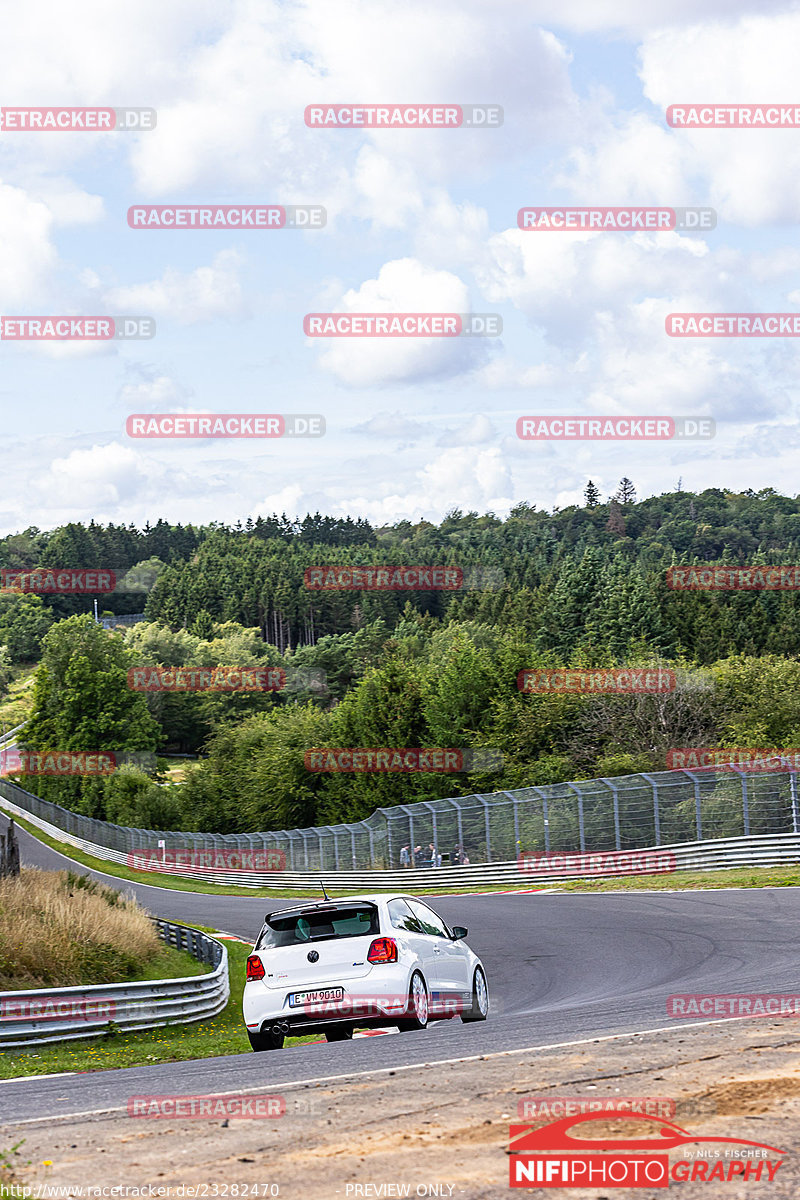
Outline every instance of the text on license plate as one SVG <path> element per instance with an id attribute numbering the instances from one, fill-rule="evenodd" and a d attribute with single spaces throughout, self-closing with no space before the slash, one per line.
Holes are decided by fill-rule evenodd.
<path id="1" fill-rule="evenodd" d="M 293 993 L 289 995 L 289 1002 L 290 1006 L 302 1006 L 329 1001 L 341 1000 L 344 996 L 344 990 L 341 986 L 336 988 L 320 989 L 309 991 Z"/>

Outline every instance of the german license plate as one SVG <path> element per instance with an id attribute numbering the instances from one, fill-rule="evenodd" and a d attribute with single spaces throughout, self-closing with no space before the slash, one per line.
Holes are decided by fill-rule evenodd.
<path id="1" fill-rule="evenodd" d="M 289 994 L 289 1003 L 290 1007 L 305 1006 L 344 999 L 344 990 L 341 986 L 332 988 L 320 989 Z"/>

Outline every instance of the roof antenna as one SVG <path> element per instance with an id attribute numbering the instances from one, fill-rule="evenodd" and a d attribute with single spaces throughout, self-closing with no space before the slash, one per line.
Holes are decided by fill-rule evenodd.
<path id="1" fill-rule="evenodd" d="M 324 884 L 322 880 L 320 880 L 320 885 L 323 892 L 324 899 L 329 902 L 331 898 L 327 894 Z"/>

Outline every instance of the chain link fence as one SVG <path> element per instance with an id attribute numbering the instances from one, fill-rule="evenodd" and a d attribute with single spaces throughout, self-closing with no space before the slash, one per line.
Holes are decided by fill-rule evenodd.
<path id="1" fill-rule="evenodd" d="M 119 826 L 75 813 L 34 795 L 6 780 L 0 781 L 0 796 L 70 835 L 123 854 L 158 849 L 245 851 L 283 850 L 287 870 L 307 872 L 397 868 L 406 861 L 402 850 L 407 849 L 410 866 L 452 865 L 508 862 L 529 851 L 561 852 L 623 850 L 732 837 L 800 833 L 796 773 L 793 769 L 756 771 L 727 767 L 699 771 L 677 770 L 556 784 L 381 808 L 363 822 L 234 835 L 140 829 Z"/>

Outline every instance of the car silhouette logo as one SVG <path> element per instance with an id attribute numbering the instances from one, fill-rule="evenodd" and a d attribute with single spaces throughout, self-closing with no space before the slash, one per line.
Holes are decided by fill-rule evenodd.
<path id="1" fill-rule="evenodd" d="M 310 950 L 307 955 L 308 961 L 314 963 L 318 961 L 319 957 L 319 953 L 315 950 Z"/>
<path id="2" fill-rule="evenodd" d="M 720 1143 L 756 1147 L 782 1155 L 784 1151 L 766 1144 L 737 1138 L 707 1137 L 692 1134 L 671 1122 L 626 1110 L 588 1116 L 584 1114 L 561 1119 L 534 1130 L 528 1125 L 510 1125 L 511 1153 L 535 1153 L 545 1151 L 573 1151 L 620 1149 L 661 1151 L 692 1143 Z M 658 1123 L 660 1127 L 656 1136 L 641 1138 L 591 1139 L 569 1132 L 573 1126 L 596 1121 L 607 1121 L 611 1118 L 650 1123 Z"/>

